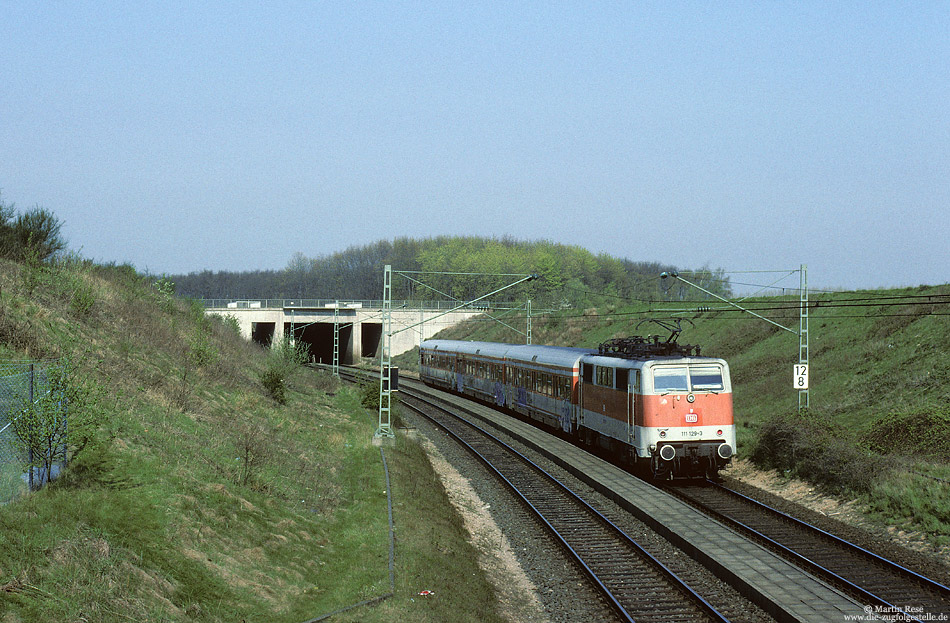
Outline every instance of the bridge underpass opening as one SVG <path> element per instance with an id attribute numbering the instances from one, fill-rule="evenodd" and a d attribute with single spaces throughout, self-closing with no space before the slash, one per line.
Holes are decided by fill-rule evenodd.
<path id="1" fill-rule="evenodd" d="M 382 323 L 371 323 L 363 322 L 361 325 L 362 329 L 361 340 L 362 348 L 361 357 L 374 358 L 378 356 L 380 350 L 382 335 Z"/>
<path id="2" fill-rule="evenodd" d="M 253 322 L 251 325 L 251 337 L 252 341 L 263 346 L 269 346 L 272 342 L 276 327 L 276 322 Z"/>
<path id="3" fill-rule="evenodd" d="M 333 342 L 334 324 L 321 322 L 300 326 L 294 326 L 295 339 L 308 345 L 310 358 L 317 363 L 332 364 L 333 360 Z M 344 365 L 350 365 L 354 363 L 352 355 L 352 325 L 340 326 L 339 333 L 339 362 Z M 291 323 L 285 323 L 285 331 L 288 336 L 291 330 Z"/>

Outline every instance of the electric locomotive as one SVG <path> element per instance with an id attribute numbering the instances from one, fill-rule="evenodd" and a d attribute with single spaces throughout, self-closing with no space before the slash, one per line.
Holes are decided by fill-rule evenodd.
<path id="1" fill-rule="evenodd" d="M 676 344 L 677 331 L 667 341 L 638 337 L 607 341 L 595 349 L 427 339 L 420 345 L 420 377 L 424 382 L 509 409 L 571 435 L 577 443 L 607 450 L 640 471 L 658 479 L 702 476 L 713 477 L 733 457 L 735 445 L 731 383 L 728 364 L 722 359 L 699 356 L 699 347 Z"/>

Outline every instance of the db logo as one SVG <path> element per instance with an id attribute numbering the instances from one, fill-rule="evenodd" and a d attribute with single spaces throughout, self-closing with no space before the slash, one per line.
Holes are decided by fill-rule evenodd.
<path id="1" fill-rule="evenodd" d="M 694 413 L 689 413 L 685 415 L 685 421 L 688 423 L 694 423 L 698 422 L 698 414 Z"/>

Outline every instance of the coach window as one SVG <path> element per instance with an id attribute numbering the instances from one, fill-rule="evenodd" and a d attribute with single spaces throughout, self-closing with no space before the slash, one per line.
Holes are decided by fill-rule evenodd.
<path id="1" fill-rule="evenodd" d="M 614 368 L 609 367 L 597 366 L 597 385 L 608 387 L 613 387 L 614 375 Z"/>

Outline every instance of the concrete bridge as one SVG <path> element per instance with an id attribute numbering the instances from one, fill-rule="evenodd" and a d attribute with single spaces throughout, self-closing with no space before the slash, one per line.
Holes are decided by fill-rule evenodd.
<path id="1" fill-rule="evenodd" d="M 243 337 L 265 345 L 288 336 L 309 344 L 312 358 L 317 362 L 332 363 L 334 348 L 334 325 L 338 327 L 340 364 L 355 364 L 362 358 L 379 357 L 382 346 L 382 301 L 339 301 L 315 299 L 209 299 L 204 301 L 207 313 L 234 317 L 238 321 Z M 486 311 L 489 307 L 480 303 L 447 313 L 459 304 L 451 301 L 393 301 L 391 315 L 391 357 L 403 353 L 448 327 Z"/>

